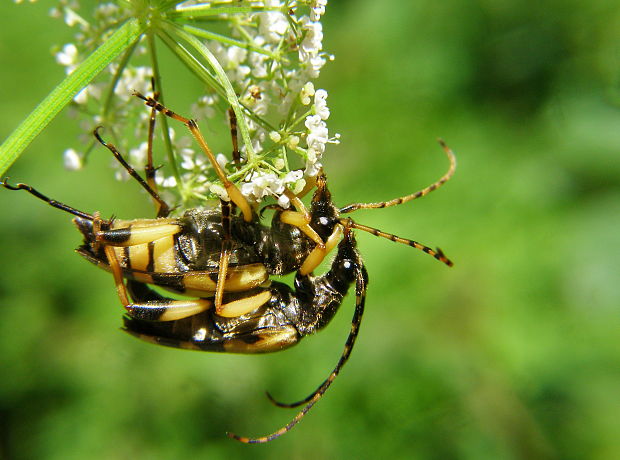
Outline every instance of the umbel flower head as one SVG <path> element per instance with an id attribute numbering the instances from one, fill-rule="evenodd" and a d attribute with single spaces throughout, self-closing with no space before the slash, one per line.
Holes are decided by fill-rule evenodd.
<path id="1" fill-rule="evenodd" d="M 158 53 L 165 46 L 204 83 L 204 92 L 198 95 L 188 115 L 202 124 L 208 121 L 224 130 L 227 110 L 231 108 L 236 116 L 240 143 L 241 165 L 233 164 L 230 157 L 220 154 L 216 158 L 230 178 L 250 201 L 257 202 L 271 196 L 286 208 L 289 203 L 283 193 L 286 187 L 294 192 L 302 190 L 308 178 L 317 175 L 327 143 L 338 143 L 338 135 L 330 136 L 327 124 L 330 114 L 325 89 L 315 89 L 314 81 L 327 61 L 334 58 L 323 51 L 322 19 L 328 0 L 214 0 L 210 1 L 124 0 L 101 2 L 91 11 L 84 11 L 78 0 L 60 0 L 50 13 L 75 30 L 74 41 L 56 48 L 56 61 L 65 68 L 68 76 L 81 71 L 83 65 L 107 43 L 114 41 L 119 31 L 136 18 L 145 29 L 72 99 L 72 109 L 84 128 L 86 149 L 67 148 L 63 157 L 67 169 L 79 169 L 85 165 L 96 143 L 89 134 L 96 126 L 103 126 L 102 135 L 110 139 L 137 171 L 146 161 L 149 111 L 131 95 L 136 92 L 148 95 L 156 91 L 164 96 L 174 90 L 174 85 L 163 89 Z M 207 199 L 227 196 L 207 158 L 182 125 L 166 121 L 162 115 L 158 120 L 164 141 L 157 143 L 155 163 L 163 165 L 156 174 L 156 182 L 168 192 L 165 198 L 182 207 L 198 206 Z M 127 174 L 117 165 L 119 179 L 127 178 Z"/>

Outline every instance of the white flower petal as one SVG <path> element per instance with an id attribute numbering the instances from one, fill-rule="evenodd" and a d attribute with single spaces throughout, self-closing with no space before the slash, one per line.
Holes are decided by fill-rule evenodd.
<path id="1" fill-rule="evenodd" d="M 82 156 L 74 149 L 71 148 L 66 150 L 63 154 L 64 166 L 67 170 L 73 171 L 81 169 L 83 166 Z"/>

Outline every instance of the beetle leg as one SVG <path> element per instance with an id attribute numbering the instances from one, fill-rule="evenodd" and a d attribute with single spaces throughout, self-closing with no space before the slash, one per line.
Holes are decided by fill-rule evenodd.
<path id="1" fill-rule="evenodd" d="M 231 201 L 237 205 L 241 209 L 245 221 L 250 222 L 253 218 L 253 210 L 249 203 L 238 188 L 228 179 L 223 169 L 216 160 L 214 155 L 204 138 L 195 120 L 189 119 L 177 114 L 164 106 L 152 97 L 147 97 L 135 91 L 134 95 L 145 101 L 146 105 L 153 108 L 167 116 L 183 123 L 190 131 L 211 163 L 211 164 L 226 190 Z"/>
<path id="2" fill-rule="evenodd" d="M 237 317 L 248 313 L 255 310 L 270 300 L 271 295 L 269 291 L 263 291 L 258 294 L 251 296 L 246 296 L 230 302 L 224 302 L 223 300 L 226 283 L 230 253 L 232 246 L 231 223 L 230 217 L 231 213 L 231 204 L 221 200 L 222 222 L 223 236 L 218 267 L 218 276 L 214 300 L 216 312 L 219 316 L 226 317 Z"/>
<path id="3" fill-rule="evenodd" d="M 313 241 L 318 245 L 324 245 L 324 243 L 316 231 L 310 226 L 311 220 L 311 214 L 306 208 L 301 199 L 288 189 L 285 189 L 284 193 L 290 200 L 291 204 L 295 207 L 296 211 L 286 210 L 282 211 L 280 215 L 280 220 L 284 223 L 297 227 Z"/>
<path id="4" fill-rule="evenodd" d="M 249 313 L 261 307 L 271 299 L 271 292 L 267 289 L 265 290 L 261 290 L 257 293 L 252 295 L 248 295 L 245 293 L 234 300 L 226 299 L 226 302 L 220 307 L 220 311 L 216 311 L 217 315 L 227 318 L 235 318 Z"/>
<path id="5" fill-rule="evenodd" d="M 212 301 L 205 299 L 175 300 L 164 298 L 143 303 L 130 303 L 122 274 L 122 270 L 118 261 L 113 246 L 105 246 L 104 249 L 109 265 L 113 275 L 118 295 L 120 300 L 128 315 L 134 318 L 139 319 L 155 321 L 169 321 L 176 320 L 197 314 L 212 307 Z"/>
<path id="6" fill-rule="evenodd" d="M 221 202 L 223 237 L 218 268 L 218 276 L 214 301 L 217 314 L 224 317 L 237 317 L 255 310 L 267 302 L 271 296 L 269 291 L 263 291 L 256 295 L 243 297 L 237 300 L 224 303 L 223 299 L 227 276 L 230 253 L 232 247 L 231 224 L 230 218 L 231 210 L 231 204 L 223 201 Z"/>
<path id="7" fill-rule="evenodd" d="M 127 291 L 123 277 L 123 271 L 116 255 L 116 248 L 102 236 L 111 236 L 101 229 L 101 219 L 96 213 L 93 222 L 93 231 L 97 238 L 97 243 L 103 245 L 104 252 L 115 282 L 117 293 L 122 305 L 130 316 L 141 319 L 160 321 L 171 321 L 191 316 L 211 308 L 212 302 L 206 299 L 180 300 L 164 299 L 141 304 L 129 302 Z M 171 239 L 173 234 L 181 230 L 178 225 L 163 224 L 139 227 L 142 231 L 136 232 L 136 239 L 131 227 L 122 228 L 120 233 L 112 234 L 112 236 L 127 235 L 124 241 L 120 241 L 122 246 L 135 246 L 143 244 L 146 237 L 152 238 L 154 234 L 160 236 L 154 241 Z M 158 245 L 152 240 L 148 242 L 153 245 L 153 253 Z M 160 246 L 166 246 L 164 250 L 168 248 L 164 241 Z M 161 233 L 167 234 L 162 238 Z"/>
<path id="8" fill-rule="evenodd" d="M 237 170 L 241 169 L 241 158 L 239 149 L 238 144 L 238 135 L 237 126 L 238 128 L 237 119 L 234 110 L 231 108 L 229 108 L 227 113 L 228 113 L 232 143 L 233 145 L 232 155 L 233 161 Z"/>
<path id="9" fill-rule="evenodd" d="M 147 303 L 135 303 L 125 306 L 128 315 L 133 318 L 142 320 L 155 321 L 173 321 L 193 316 L 209 309 L 213 306 L 211 300 L 198 298 L 197 299 L 179 300 L 175 300 L 169 299 L 157 301 L 151 301 Z"/>
<path id="10" fill-rule="evenodd" d="M 324 243 L 321 238 L 315 230 L 310 226 L 311 216 L 300 198 L 287 189 L 283 192 L 290 198 L 291 203 L 296 209 L 296 211 L 288 210 L 281 211 L 280 220 L 284 223 L 297 227 L 313 241 L 317 244 L 304 261 L 299 271 L 303 275 L 309 274 L 322 262 L 325 257 L 338 242 L 342 233 L 342 227 L 337 225 L 332 233 Z"/>
<path id="11" fill-rule="evenodd" d="M 215 295 L 215 300 L 214 298 L 217 313 L 220 314 L 222 310 L 222 302 L 225 285 L 225 282 L 227 275 L 231 246 L 231 240 L 224 240 L 222 243 L 220 254 L 218 269 L 217 281 Z"/>
<path id="12" fill-rule="evenodd" d="M 122 270 L 115 253 L 114 247 L 106 245 L 103 248 L 107 259 L 108 265 L 113 275 L 114 280 L 118 296 L 123 306 L 126 308 L 130 305 L 125 284 L 123 278 Z M 93 222 L 93 231 L 98 232 L 100 227 L 101 220 L 97 214 L 95 214 L 95 218 Z"/>
<path id="13" fill-rule="evenodd" d="M 285 210 L 280 213 L 280 219 L 283 223 L 296 226 L 313 241 L 316 245 L 304 260 L 299 270 L 300 275 L 306 275 L 312 272 L 317 267 L 340 240 L 342 233 L 342 226 L 336 222 L 338 211 L 331 202 L 331 195 L 327 187 L 326 178 L 322 172 L 313 179 L 316 190 L 312 199 L 312 212 L 308 211 L 298 195 L 293 194 L 290 190 L 286 189 L 284 193 L 290 200 L 297 211 Z M 325 225 L 322 220 L 326 219 L 327 224 L 333 221 L 332 233 L 328 235 L 320 235 L 311 225 L 313 218 L 318 219 L 318 225 Z M 307 193 L 308 190 L 304 189 L 301 194 Z"/>
<path id="14" fill-rule="evenodd" d="M 158 168 L 154 167 L 153 162 L 153 147 L 157 110 L 152 108 L 149 118 L 147 142 L 147 156 L 145 168 L 145 173 L 146 181 L 150 188 L 158 194 L 158 189 L 155 177 L 156 172 Z M 170 210 L 168 205 L 160 199 L 152 198 L 156 208 L 158 217 L 164 217 L 169 214 Z M 154 78 L 151 78 L 151 84 L 153 93 L 152 98 L 157 101 L 160 96 L 160 92 L 156 91 Z"/>
<path id="15" fill-rule="evenodd" d="M 265 353 L 285 349 L 297 343 L 301 338 L 295 326 L 285 317 L 275 315 L 271 306 L 265 305 L 254 312 L 245 316 L 241 319 L 233 318 L 222 318 L 209 311 L 176 321 L 166 322 L 146 321 L 126 316 L 124 319 L 125 331 L 144 341 L 161 345 L 179 348 L 206 351 L 234 353 Z M 143 303 L 165 299 L 144 284 L 128 280 L 128 288 L 134 300 Z M 281 290 L 288 292 L 289 288 L 285 285 L 274 286 L 266 291 L 277 298 Z M 266 328 L 265 317 L 271 317 L 274 321 Z"/>
<path id="16" fill-rule="evenodd" d="M 218 275 L 215 296 L 215 302 L 216 312 L 221 315 L 222 312 L 222 302 L 230 255 L 230 251 L 232 247 L 231 224 L 230 213 L 231 215 L 231 205 L 221 199 L 221 207 L 222 215 L 221 219 L 223 236 L 218 267 Z"/>
<path id="17" fill-rule="evenodd" d="M 156 203 L 158 203 L 158 217 L 166 217 L 170 212 L 170 208 L 159 195 L 156 190 L 151 187 L 127 162 L 118 151 L 114 145 L 103 140 L 99 133 L 101 126 L 98 126 L 93 132 L 94 135 L 101 144 L 108 149 L 131 176 L 138 181 L 141 186 L 148 192 Z"/>
<path id="18" fill-rule="evenodd" d="M 328 238 L 324 245 L 317 245 L 306 258 L 299 270 L 300 275 L 306 275 L 312 272 L 324 259 L 327 254 L 337 245 L 341 238 L 343 231 L 342 225 L 338 224 L 334 227 L 333 233 Z"/>

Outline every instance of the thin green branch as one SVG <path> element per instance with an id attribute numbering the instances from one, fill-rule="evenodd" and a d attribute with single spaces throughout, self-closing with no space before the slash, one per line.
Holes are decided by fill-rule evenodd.
<path id="1" fill-rule="evenodd" d="M 170 12 L 167 14 L 170 19 L 183 18 L 196 18 L 216 16 L 242 14 L 249 14 L 267 12 L 282 11 L 281 7 L 250 6 L 244 7 L 229 7 L 224 6 L 214 7 L 210 4 L 201 4 L 186 7 L 182 7 Z"/>
<path id="2" fill-rule="evenodd" d="M 158 36 L 168 47 L 186 66 L 190 71 L 196 75 L 209 86 L 215 90 L 217 94 L 224 98 L 226 97 L 225 92 L 221 84 L 217 81 L 216 77 L 197 60 L 195 56 L 182 45 L 176 41 L 166 30 L 158 28 L 156 32 Z"/>
<path id="3" fill-rule="evenodd" d="M 215 73 L 218 80 L 225 90 L 226 98 L 236 115 L 238 124 L 239 131 L 246 147 L 247 160 L 249 164 L 253 164 L 255 160 L 255 154 L 251 140 L 249 129 L 247 124 L 245 112 L 242 107 L 235 91 L 226 73 L 214 55 L 202 42 L 192 35 L 188 33 L 180 27 L 175 26 L 175 30 L 176 34 L 192 46 L 208 63 Z"/>
<path id="4" fill-rule="evenodd" d="M 216 76 L 208 69 L 185 47 L 181 44 L 163 28 L 159 28 L 156 32 L 158 36 L 179 59 L 185 64 L 188 69 L 217 93 L 223 100 L 228 100 L 226 92 Z M 244 104 L 239 102 L 245 111 L 245 115 L 269 131 L 277 130 L 269 122 L 256 114 Z M 177 26 L 171 23 L 169 29 L 173 34 Z"/>
<path id="5" fill-rule="evenodd" d="M 225 44 L 236 46 L 240 48 L 253 51 L 267 56 L 273 59 L 277 58 L 275 54 L 261 47 L 257 46 L 252 43 L 240 41 L 226 36 L 215 33 L 196 27 L 188 25 L 182 25 L 184 30 L 198 37 L 218 41 Z"/>
<path id="6" fill-rule="evenodd" d="M 198 75 L 206 75 L 211 79 L 215 79 L 216 85 L 209 81 L 213 87 L 217 89 L 219 94 L 223 90 L 224 94 L 222 95 L 228 102 L 237 116 L 238 128 L 246 148 L 247 159 L 249 164 L 253 164 L 255 156 L 248 127 L 246 120 L 246 113 L 240 103 L 232 85 L 225 72 L 215 57 L 201 41 L 178 26 L 172 23 L 166 23 L 165 28 L 167 32 L 177 36 L 193 47 L 208 63 L 215 73 L 215 77 L 188 51 L 177 43 L 173 51 L 178 54 L 178 50 L 183 50 L 187 55 L 183 60 L 192 65 Z"/>
<path id="7" fill-rule="evenodd" d="M 102 113 L 102 119 L 105 121 L 112 107 L 116 87 L 121 77 L 123 71 L 126 67 L 130 59 L 134 52 L 139 41 L 137 39 L 124 53 L 109 85 L 106 94 L 104 101 Z"/>

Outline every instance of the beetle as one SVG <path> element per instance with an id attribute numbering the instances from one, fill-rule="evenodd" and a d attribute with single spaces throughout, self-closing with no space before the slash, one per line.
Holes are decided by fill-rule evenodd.
<path id="1" fill-rule="evenodd" d="M 241 353 L 266 353 L 285 349 L 326 326 L 338 310 L 351 285 L 355 285 L 355 309 L 348 337 L 339 361 L 326 380 L 306 398 L 291 404 L 281 403 L 268 396 L 273 403 L 281 407 L 305 406 L 288 424 L 269 435 L 253 438 L 228 433 L 230 437 L 245 443 L 262 443 L 270 441 L 289 431 L 325 393 L 348 359 L 358 334 L 364 309 L 368 278 L 367 270 L 356 246 L 354 230 L 360 230 L 420 249 L 448 266 L 453 264 L 440 250 L 360 224 L 342 215 L 361 209 L 374 209 L 398 205 L 424 196 L 447 182 L 454 173 L 456 162 L 453 152 L 440 140 L 441 145 L 450 162 L 449 170 L 437 181 L 420 191 L 388 201 L 373 203 L 355 203 L 339 208 L 333 203 L 325 174 L 321 171 L 311 185 L 315 189 L 308 210 L 301 199 L 305 191 L 298 195 L 284 190 L 294 209 L 285 209 L 277 205 L 265 206 L 275 210 L 270 227 L 261 224 L 261 216 L 227 177 L 210 150 L 195 121 L 176 114 L 158 102 L 157 93 L 150 97 L 135 93 L 151 108 L 145 180 L 127 163 L 114 145 L 105 141 L 96 128 L 93 134 L 152 197 L 157 209 L 156 219 L 102 219 L 98 213 L 89 214 L 49 198 L 27 184 L 10 185 L 5 178 L 0 184 L 10 190 L 24 190 L 52 206 L 74 215 L 73 221 L 83 237 L 83 244 L 75 250 L 88 261 L 112 273 L 120 301 L 125 309 L 124 330 L 143 341 L 174 347 L 206 351 Z M 171 209 L 158 193 L 154 180 L 155 170 L 152 161 L 153 130 L 157 111 L 185 124 L 209 159 L 229 196 L 230 201 L 221 201 L 218 207 L 187 209 L 179 217 L 170 217 Z M 316 276 L 312 273 L 333 249 L 336 253 L 325 274 Z M 240 159 L 237 147 L 235 118 L 230 111 L 233 146 L 233 160 L 238 166 Z M 169 298 L 153 290 L 150 285 L 161 287 L 174 293 L 195 296 L 190 299 Z M 294 272 L 296 276 L 292 287 L 271 278 Z"/>

